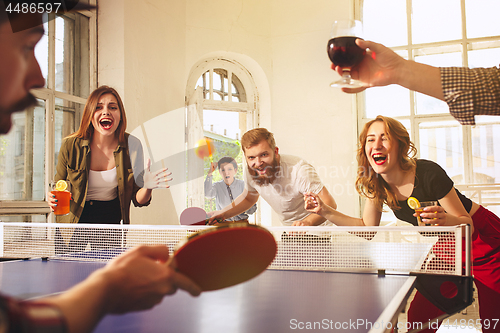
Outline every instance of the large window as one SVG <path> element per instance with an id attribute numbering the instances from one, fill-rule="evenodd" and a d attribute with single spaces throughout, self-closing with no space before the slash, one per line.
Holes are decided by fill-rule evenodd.
<path id="1" fill-rule="evenodd" d="M 36 47 L 35 53 L 46 82 L 46 86 L 33 92 L 39 101 L 38 105 L 23 112 L 17 113 L 13 116 L 13 127 L 9 133 L 0 137 L 0 218 L 1 222 L 20 221 L 27 222 L 31 221 L 42 222 L 46 221 L 49 210 L 45 200 L 45 194 L 48 188 L 48 183 L 54 176 L 58 152 L 64 137 L 74 132 L 78 126 L 86 99 L 95 84 L 95 13 L 88 11 L 78 13 L 70 13 L 60 16 L 49 17 L 48 22 L 44 24 L 45 34 Z"/>
<path id="2" fill-rule="evenodd" d="M 496 0 L 443 0 L 439 1 L 427 0 L 358 0 L 357 14 L 364 24 L 365 38 L 385 44 L 405 58 L 435 66 L 491 67 L 500 65 L 500 26 L 495 24 L 485 24 L 485 22 L 496 22 L 500 6 L 500 2 Z M 418 93 L 396 86 L 369 89 L 358 97 L 359 107 L 359 126 L 380 114 L 397 118 L 407 127 L 418 149 L 418 157 L 435 161 L 442 166 L 460 189 L 467 190 L 465 194 L 500 214 L 500 133 L 500 117 L 476 117 L 476 126 L 461 126 L 449 113 L 446 103 Z"/>
<path id="3" fill-rule="evenodd" d="M 243 155 L 240 148 L 239 141 L 241 137 L 247 130 L 257 126 L 258 104 L 257 92 L 251 76 L 241 64 L 227 59 L 215 59 L 204 62 L 193 70 L 188 87 L 193 89 L 188 97 L 187 136 L 187 142 L 188 150 L 193 147 L 200 138 L 207 138 L 213 141 L 215 148 L 212 161 L 216 163 L 221 158 L 227 156 L 233 157 L 238 164 L 236 179 L 243 179 L 243 170 L 246 166 L 243 162 Z M 202 207 L 208 211 L 216 210 L 215 199 L 205 197 L 203 182 L 210 168 L 210 159 L 206 158 L 202 161 L 193 156 L 188 154 L 188 162 L 189 168 L 203 168 L 203 178 L 199 177 L 188 182 L 188 191 L 187 206 L 195 206 Z M 213 182 L 223 180 L 217 169 L 213 174 Z"/>

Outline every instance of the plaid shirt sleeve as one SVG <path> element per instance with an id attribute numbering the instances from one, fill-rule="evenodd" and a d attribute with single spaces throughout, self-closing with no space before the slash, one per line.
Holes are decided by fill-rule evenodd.
<path id="1" fill-rule="evenodd" d="M 41 333 L 62 333 L 67 332 L 65 319 L 59 309 L 51 305 L 40 303 L 25 302 L 17 300 L 0 295 L 0 332 L 10 332 L 22 333 L 26 332 Z"/>
<path id="2" fill-rule="evenodd" d="M 455 117 L 462 125 L 475 125 L 474 115 L 500 115 L 500 69 L 495 67 L 489 68 L 476 68 L 472 69 L 459 67 L 440 67 L 442 86 L 445 100 L 449 107 L 451 115 Z"/>

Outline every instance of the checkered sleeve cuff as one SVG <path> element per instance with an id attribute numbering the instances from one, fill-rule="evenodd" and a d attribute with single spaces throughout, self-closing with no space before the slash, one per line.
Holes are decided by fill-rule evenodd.
<path id="1" fill-rule="evenodd" d="M 8 297 L 0 296 L 0 320 L 6 327 L 8 332 L 13 332 L 48 333 L 63 333 L 67 332 L 66 322 L 60 310 L 56 307 L 51 305 L 39 303 L 25 302 L 19 301 Z M 2 331 L 2 324 L 0 324 L 0 331 Z"/>
<path id="2" fill-rule="evenodd" d="M 487 68 L 476 68 L 472 69 L 459 67 L 440 67 L 441 74 L 442 86 L 445 100 L 449 107 L 451 115 L 455 117 L 462 125 L 475 125 L 474 115 L 500 115 L 500 71 L 497 67 Z"/>

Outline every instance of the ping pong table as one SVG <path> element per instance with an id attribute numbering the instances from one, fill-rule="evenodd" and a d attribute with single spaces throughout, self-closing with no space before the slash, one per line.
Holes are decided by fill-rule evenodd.
<path id="1" fill-rule="evenodd" d="M 386 326 L 391 324 L 404 305 L 415 284 L 416 276 L 379 276 L 374 274 L 282 270 L 266 270 L 263 274 L 245 283 L 218 291 L 204 293 L 198 297 L 193 297 L 181 290 L 172 296 L 166 297 L 160 305 L 148 311 L 108 316 L 100 323 L 95 332 L 251 332 L 285 332 L 313 327 L 317 329 L 341 329 L 354 332 L 384 332 Z M 61 292 L 83 280 L 93 271 L 103 266 L 102 262 L 84 262 L 53 259 L 47 260 L 35 259 L 0 263 L 0 291 L 22 299 L 32 298 Z"/>
<path id="2" fill-rule="evenodd" d="M 324 234 L 317 236 L 317 226 L 309 239 L 283 242 L 278 239 L 278 255 L 271 267 L 254 279 L 226 289 L 202 293 L 199 297 L 193 297 L 183 291 L 164 298 L 162 303 L 150 310 L 119 315 L 108 315 L 98 325 L 95 332 L 252 332 L 278 332 L 340 330 L 348 332 L 385 332 L 398 325 L 396 321 L 418 281 L 418 275 L 404 274 L 388 274 L 384 271 L 371 269 L 371 273 L 363 272 L 348 272 L 316 266 L 297 268 L 297 260 L 287 267 L 279 261 L 292 254 L 286 252 L 292 249 L 294 253 L 301 252 L 299 264 L 303 264 L 303 256 L 320 263 L 328 262 L 324 255 L 314 258 L 313 254 L 323 253 L 332 246 L 343 242 L 334 234 L 325 240 Z M 0 289 L 2 293 L 25 299 L 35 298 L 61 292 L 83 280 L 93 271 L 104 266 L 105 262 L 70 260 L 56 256 L 47 260 L 40 259 L 14 260 L 0 263 Z M 350 244 L 358 242 L 369 249 L 371 259 L 375 248 L 371 236 L 363 238 L 352 232 L 348 234 Z M 344 262 L 356 250 L 356 246 L 347 254 L 336 248 Z M 277 228 L 273 233 L 281 235 L 288 230 Z M 362 251 L 360 262 L 365 262 L 366 251 Z"/>

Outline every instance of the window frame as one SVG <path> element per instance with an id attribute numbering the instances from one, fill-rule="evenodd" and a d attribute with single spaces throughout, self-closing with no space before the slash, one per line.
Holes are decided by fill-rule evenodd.
<path id="1" fill-rule="evenodd" d="M 396 46 L 390 48 L 396 52 L 407 52 L 408 59 L 413 60 L 417 57 L 422 50 L 427 51 L 437 50 L 437 48 L 456 47 L 460 49 L 462 62 L 461 66 L 469 67 L 469 51 L 476 50 L 494 48 L 498 48 L 500 44 L 500 35 L 492 36 L 467 38 L 466 13 L 466 0 L 460 0 L 461 19 L 461 38 L 459 39 L 436 42 L 422 43 L 414 44 L 412 38 L 412 2 L 417 0 L 406 0 L 407 41 L 407 45 Z M 458 189 L 470 192 L 470 198 L 476 201 L 480 204 L 484 204 L 481 199 L 481 189 L 491 190 L 493 188 L 500 192 L 500 184 L 484 184 L 474 183 L 474 174 L 473 137 L 472 133 L 474 126 L 468 125 L 461 125 L 463 164 L 463 168 L 464 178 L 463 183 L 455 184 Z M 411 138 L 418 150 L 417 158 L 420 158 L 420 146 L 421 140 L 419 128 L 421 123 L 426 122 L 456 121 L 454 117 L 448 112 L 444 113 L 428 114 L 417 114 L 417 93 L 413 91 L 407 90 L 409 97 L 409 103 L 410 111 L 409 115 L 394 116 L 395 119 L 409 121 L 411 125 L 409 130 Z M 365 123 L 371 119 L 366 117 L 366 93 L 364 92 L 356 95 L 356 110 L 357 116 L 358 136 L 361 131 Z M 359 20 L 363 20 L 363 4 L 365 0 L 354 0 L 354 17 Z M 484 43 L 482 48 L 474 47 L 481 43 Z M 489 205 L 500 205 L 500 202 L 494 202 Z M 500 123 L 500 117 L 497 122 L 492 122 L 492 124 L 496 124 Z M 430 52 L 425 55 L 438 54 Z M 485 42 L 489 42 L 488 48 Z"/>
<path id="2" fill-rule="evenodd" d="M 201 123 L 201 131 L 203 131 L 203 110 L 211 110 L 235 112 L 242 112 L 246 113 L 246 130 L 259 126 L 259 94 L 255 83 L 251 74 L 244 65 L 233 59 L 226 57 L 212 57 L 202 60 L 193 66 L 188 79 L 186 89 L 186 134 L 185 138 L 187 151 L 194 149 L 196 142 L 189 136 L 193 134 L 191 126 L 195 126 L 193 118 L 190 114 L 196 110 L 198 114 L 198 118 Z M 197 85 L 199 78 L 208 71 L 212 75 L 208 76 L 211 80 L 214 69 L 222 69 L 227 71 L 228 81 L 228 101 L 213 100 L 213 81 L 209 85 L 209 90 L 203 92 L 203 87 Z M 187 188 L 187 199 L 186 205 L 189 207 L 195 206 L 200 207 L 205 207 L 203 177 L 188 181 Z M 243 89 L 238 88 L 240 93 L 240 101 L 243 91 L 246 102 L 232 102 L 232 74 L 234 74 L 240 82 Z M 260 221 L 260 209 L 254 214 L 256 221 Z M 212 99 L 205 99 L 204 92 L 208 92 Z M 196 164 L 197 161 L 188 162 L 189 165 Z M 186 157 L 189 159 L 190 153 Z"/>
<path id="3" fill-rule="evenodd" d="M 81 97 L 56 90 L 55 83 L 55 58 L 56 54 L 55 43 L 55 27 L 56 23 L 54 14 L 49 14 L 48 29 L 48 70 L 46 82 L 46 87 L 31 91 L 37 99 L 45 100 L 45 153 L 44 188 L 48 188 L 48 184 L 52 180 L 55 172 L 55 126 L 56 98 L 83 105 L 86 103 L 86 98 Z M 44 200 L 2 200 L 0 203 L 0 216 L 13 216 L 46 215 L 46 222 L 53 222 L 53 215 L 46 201 Z M 89 19 L 89 48 L 88 53 L 89 73 L 89 92 L 97 87 L 97 14 L 95 10 L 84 10 L 77 13 L 69 13 L 68 16 L 81 14 Z M 76 108 L 75 113 L 74 122 L 74 127 L 78 128 L 82 114 Z M 73 70 L 79 63 L 78 58 L 73 65 Z M 89 3 L 95 5 L 97 0 L 90 0 Z M 78 40 L 74 40 L 75 44 L 81 42 Z"/>

